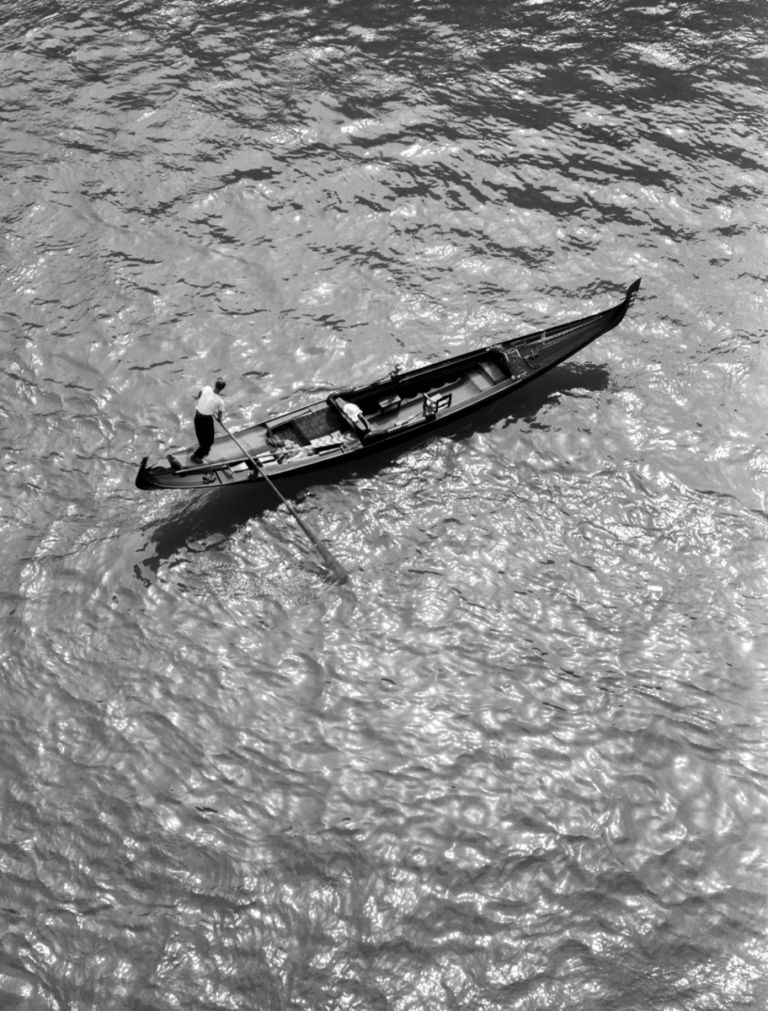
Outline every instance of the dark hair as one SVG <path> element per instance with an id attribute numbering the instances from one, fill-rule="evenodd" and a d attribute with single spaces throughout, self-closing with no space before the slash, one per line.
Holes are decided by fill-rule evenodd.
<path id="1" fill-rule="evenodd" d="M 227 383 L 222 378 L 218 378 L 215 383 L 215 389 L 218 390 L 224 389 Z"/>

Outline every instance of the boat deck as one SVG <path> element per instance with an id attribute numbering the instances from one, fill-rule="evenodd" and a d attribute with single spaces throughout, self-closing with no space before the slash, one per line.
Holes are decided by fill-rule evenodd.
<path id="1" fill-rule="evenodd" d="M 353 400 L 363 411 L 364 421 L 357 425 L 344 416 L 339 408 L 332 404 L 319 404 L 268 424 L 261 424 L 239 432 L 238 439 L 245 449 L 264 466 L 310 454 L 321 454 L 358 444 L 368 436 L 380 436 L 423 420 L 428 397 L 437 400 L 441 408 L 454 407 L 510 378 L 490 354 L 470 364 L 458 374 L 424 388 L 403 389 L 402 393 L 396 392 L 396 388 L 379 392 L 371 388 Z M 242 458 L 243 454 L 228 436 L 219 436 L 205 462 L 208 466 Z"/>
<path id="2" fill-rule="evenodd" d="M 474 360 L 464 363 L 459 372 L 447 373 L 438 379 L 433 374 L 427 384 L 408 382 L 400 384 L 396 378 L 383 386 L 376 384 L 344 400 L 337 397 L 279 417 L 268 423 L 260 423 L 238 433 L 238 441 L 248 454 L 269 470 L 310 457 L 358 448 L 362 443 L 422 422 L 429 417 L 430 399 L 435 414 L 460 405 L 509 379 L 509 370 L 505 371 L 497 356 L 483 352 Z M 219 435 L 203 465 L 208 468 L 223 464 L 235 465 L 245 459 L 241 448 L 229 435 Z M 344 414 L 344 404 L 355 404 L 363 413 L 358 422 Z"/>
<path id="3" fill-rule="evenodd" d="M 440 402 L 442 407 L 455 406 L 495 386 L 509 378 L 495 361 L 489 357 L 474 364 L 465 371 L 450 380 L 413 393 L 409 396 L 384 398 L 377 403 L 375 411 L 366 410 L 366 418 L 372 432 L 384 432 L 405 426 L 424 417 L 425 411 L 425 398 L 432 398 Z"/>

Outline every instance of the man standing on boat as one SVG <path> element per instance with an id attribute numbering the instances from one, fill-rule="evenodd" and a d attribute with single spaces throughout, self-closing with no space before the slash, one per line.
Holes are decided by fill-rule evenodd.
<path id="1" fill-rule="evenodd" d="M 218 378 L 213 387 L 206 385 L 193 397 L 197 402 L 197 407 L 194 418 L 195 430 L 199 445 L 190 458 L 193 463 L 200 464 L 209 453 L 214 440 L 215 431 L 214 418 L 221 421 L 224 407 L 223 400 L 220 394 L 227 384 L 222 378 Z"/>

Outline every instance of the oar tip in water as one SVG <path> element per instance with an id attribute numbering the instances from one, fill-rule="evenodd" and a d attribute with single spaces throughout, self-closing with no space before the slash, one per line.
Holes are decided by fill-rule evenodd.
<path id="1" fill-rule="evenodd" d="M 332 582 L 339 584 L 344 584 L 349 580 L 350 574 L 321 541 L 315 540 L 315 545 L 327 568 Z"/>
<path id="2" fill-rule="evenodd" d="M 332 565 L 330 561 L 327 561 L 328 567 L 332 577 L 333 582 L 341 585 L 349 581 L 350 575 L 349 573 L 341 564 L 334 560 Z"/>

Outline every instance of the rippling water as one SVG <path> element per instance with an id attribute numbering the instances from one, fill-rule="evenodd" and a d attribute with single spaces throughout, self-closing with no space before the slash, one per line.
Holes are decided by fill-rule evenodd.
<path id="1" fill-rule="evenodd" d="M 2 734 L 0 738 L 0 1006 L 4 1009 L 232 1009 L 726 1011 L 768 1007 L 766 924 L 768 409 L 764 9 L 754 2 L 559 7 L 547 2 L 409 3 L 127 2 L 5 3 L 2 13 L 0 142 L 2 237 Z M 146 495 L 132 486 L 139 457 L 190 441 L 191 392 L 215 373 L 228 376 L 228 419 L 234 426 L 366 378 L 610 305 L 640 275 L 642 296 L 620 328 L 507 404 L 437 438 L 289 493 L 353 576 L 347 588 L 332 587 L 300 531 L 266 494 Z"/>

